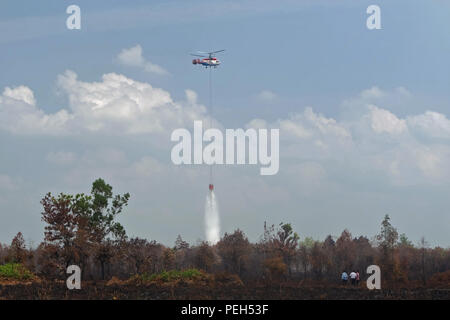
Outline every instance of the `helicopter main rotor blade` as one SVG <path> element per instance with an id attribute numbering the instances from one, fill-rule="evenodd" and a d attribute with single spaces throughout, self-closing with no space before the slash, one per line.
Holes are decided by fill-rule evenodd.
<path id="1" fill-rule="evenodd" d="M 197 53 L 201 54 L 210 55 L 217 53 L 223 52 L 227 50 L 217 50 L 219 51 L 210 52 L 206 52 L 198 51 Z"/>

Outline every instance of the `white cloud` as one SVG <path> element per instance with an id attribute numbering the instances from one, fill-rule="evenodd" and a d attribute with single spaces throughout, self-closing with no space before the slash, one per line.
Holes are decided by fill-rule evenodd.
<path id="1" fill-rule="evenodd" d="M 72 117 L 66 110 L 61 110 L 53 114 L 47 114 L 42 110 L 36 107 L 36 102 L 32 90 L 24 86 L 20 86 L 15 88 L 6 87 L 0 98 L 0 128 L 7 131 L 18 134 L 30 134 L 38 132 L 52 134 L 58 134 L 64 132 L 64 127 Z"/>
<path id="2" fill-rule="evenodd" d="M 254 119 L 250 121 L 250 122 L 245 125 L 246 129 L 252 128 L 255 129 L 266 129 L 268 125 L 266 120 L 262 119 Z"/>
<path id="3" fill-rule="evenodd" d="M 377 133 L 381 133 L 398 134 L 402 133 L 407 130 L 406 121 L 402 119 L 397 118 L 394 114 L 387 110 L 379 108 L 373 105 L 369 106 L 370 111 L 369 115 L 371 123 L 371 128 Z"/>
<path id="4" fill-rule="evenodd" d="M 304 115 L 309 122 L 318 129 L 321 133 L 325 135 L 330 134 L 340 138 L 350 138 L 351 136 L 350 132 L 342 125 L 338 123 L 335 119 L 327 118 L 320 114 L 317 114 L 313 112 L 312 108 L 309 107 L 304 110 Z"/>
<path id="5" fill-rule="evenodd" d="M 279 121 L 280 129 L 285 132 L 292 135 L 297 138 L 304 139 L 306 139 L 312 136 L 312 133 L 308 130 L 299 122 L 294 119 L 289 119 L 285 120 L 281 120 Z"/>
<path id="6" fill-rule="evenodd" d="M 127 49 L 123 49 L 117 58 L 120 63 L 126 66 L 141 68 L 145 71 L 151 73 L 162 75 L 168 75 L 169 73 L 162 67 L 147 60 L 143 56 L 143 51 L 141 45 L 135 45 L 137 46 Z"/>
<path id="7" fill-rule="evenodd" d="M 192 118 L 199 119 L 204 118 L 205 108 L 192 103 L 193 95 L 191 91 L 187 91 L 189 104 L 175 103 L 167 91 L 153 87 L 147 83 L 138 82 L 124 76 L 113 73 L 104 75 L 101 82 L 87 83 L 78 80 L 75 73 L 69 71 L 60 76 L 58 83 L 70 97 L 70 106 L 82 126 L 91 131 L 105 131 L 109 132 L 118 130 L 122 133 L 136 134 L 141 133 L 164 132 L 174 126 L 184 125 L 186 121 L 191 122 Z"/>
<path id="8" fill-rule="evenodd" d="M 372 99 L 378 99 L 383 97 L 387 94 L 384 92 L 379 88 L 375 86 L 374 87 L 362 91 L 360 95 L 361 97 L 362 98 L 367 100 Z"/>
<path id="9" fill-rule="evenodd" d="M 185 89 L 186 99 L 187 97 L 187 102 L 192 105 L 196 105 L 197 103 L 198 96 L 196 92 L 192 90 L 188 89 L 186 91 Z"/>
<path id="10" fill-rule="evenodd" d="M 34 106 L 35 106 L 36 103 L 33 92 L 28 87 L 24 86 L 20 86 L 15 88 L 6 87 L 3 93 L 3 96 L 9 98 L 19 101 L 21 101 L 29 105 Z"/>
<path id="11" fill-rule="evenodd" d="M 343 141 L 351 139 L 351 133 L 343 125 L 338 123 L 335 119 L 326 117 L 320 114 L 315 113 L 311 107 L 306 107 L 302 113 L 297 113 L 292 115 L 287 119 L 280 119 L 278 122 L 280 129 L 286 133 L 301 139 L 306 139 L 315 137 L 318 138 L 334 138 Z"/>
<path id="12" fill-rule="evenodd" d="M 404 87 L 400 86 L 390 91 L 382 89 L 376 86 L 364 90 L 360 93 L 358 97 L 350 99 L 352 100 L 361 102 L 372 103 L 375 101 L 379 102 L 384 101 L 382 102 L 389 101 L 395 101 L 401 99 L 405 100 L 410 98 L 413 96 L 411 92 Z"/>
<path id="13" fill-rule="evenodd" d="M 414 155 L 417 160 L 417 165 L 422 171 L 425 176 L 432 178 L 437 178 L 441 177 L 443 172 L 441 169 L 443 164 L 440 155 L 431 148 L 426 147 L 422 147 L 415 150 Z"/>
<path id="14" fill-rule="evenodd" d="M 277 95 L 273 92 L 269 90 L 264 90 L 257 94 L 257 99 L 263 102 L 270 102 L 276 99 L 277 97 Z"/>
<path id="15" fill-rule="evenodd" d="M 305 177 L 305 169 L 297 163 L 314 163 L 319 167 L 307 167 L 307 169 L 321 168 L 342 177 L 343 181 L 357 179 L 366 179 L 365 184 L 372 180 L 377 182 L 386 178 L 385 183 L 396 185 L 439 184 L 445 183 L 450 176 L 450 171 L 445 164 L 450 162 L 450 146 L 443 140 L 450 138 L 450 120 L 443 114 L 430 111 L 414 116 L 399 117 L 389 110 L 372 104 L 375 99 L 380 104 L 388 104 L 384 100 L 409 103 L 412 95 L 407 89 L 400 87 L 385 92 L 376 86 L 362 92 L 355 97 L 344 101 L 343 108 L 346 113 L 341 114 L 340 120 L 317 113 L 310 107 L 306 107 L 303 111 L 269 124 L 264 119 L 254 119 L 248 123 L 247 127 L 257 127 L 280 128 L 280 154 L 285 172 L 290 172 L 289 177 L 295 177 L 294 172 Z"/>
<path id="16" fill-rule="evenodd" d="M 439 138 L 450 138 L 450 120 L 443 114 L 431 111 L 427 111 L 423 114 L 414 116 L 409 116 L 406 120 L 409 126 L 414 129 L 419 131 L 420 133 L 428 135 L 432 137 Z"/>
<path id="17" fill-rule="evenodd" d="M 395 93 L 401 96 L 406 98 L 410 98 L 412 97 L 412 93 L 408 90 L 405 88 L 401 86 L 395 89 Z"/>
<path id="18" fill-rule="evenodd" d="M 6 88 L 0 99 L 0 129 L 17 134 L 50 134 L 54 135 L 82 133 L 89 132 L 116 134 L 164 133 L 173 128 L 183 126 L 192 126 L 193 120 L 206 120 L 206 107 L 197 104 L 196 93 L 191 90 L 186 90 L 186 97 L 187 101 L 175 102 L 167 91 L 153 87 L 149 84 L 135 81 L 122 75 L 112 73 L 104 75 L 101 82 L 85 82 L 78 80 L 77 75 L 72 71 L 67 71 L 58 77 L 58 86 L 69 98 L 69 110 L 63 109 L 50 115 L 37 107 L 32 90 L 26 87 Z"/>
<path id="19" fill-rule="evenodd" d="M 374 87 L 345 102 L 351 102 L 353 108 L 361 112 L 356 116 L 335 118 L 326 116 L 306 106 L 302 111 L 270 123 L 263 119 L 254 119 L 246 124 L 246 128 L 280 128 L 280 157 L 295 161 L 309 161 L 316 164 L 328 172 L 330 163 L 341 175 L 371 169 L 379 175 L 390 177 L 395 184 L 413 184 L 422 181 L 443 181 L 450 173 L 443 169 L 450 160 L 449 146 L 444 143 L 450 136 L 450 120 L 443 114 L 431 111 L 402 118 L 388 110 L 367 102 L 373 98 L 398 94 L 407 98 L 406 89 L 395 89 L 393 94 Z M 174 101 L 169 92 L 115 73 L 105 74 L 99 82 L 82 82 L 73 71 L 68 71 L 58 77 L 58 86 L 69 98 L 68 108 L 51 114 L 39 109 L 31 89 L 26 87 L 6 88 L 0 98 L 0 129 L 16 134 L 88 135 L 92 134 L 104 136 L 131 135 L 146 135 L 161 144 L 161 135 L 166 136 L 173 129 L 181 127 L 191 128 L 193 121 L 200 119 L 207 121 L 206 108 L 198 103 L 197 93 L 189 89 L 185 91 L 186 97 L 184 101 Z M 68 151 L 47 152 L 46 158 L 49 162 L 63 166 L 72 166 L 81 161 L 85 166 L 97 165 L 99 161 L 113 167 L 127 166 L 128 170 L 147 176 L 161 172 L 162 168 L 154 158 L 144 158 L 132 165 L 128 164 L 127 154 L 112 147 L 101 152 L 95 160 L 91 155 L 86 159 Z M 168 139 L 164 148 L 171 148 Z"/>

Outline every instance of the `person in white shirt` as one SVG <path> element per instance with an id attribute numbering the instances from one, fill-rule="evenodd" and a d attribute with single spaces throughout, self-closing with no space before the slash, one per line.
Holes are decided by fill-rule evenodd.
<path id="1" fill-rule="evenodd" d="M 350 274 L 351 283 L 352 285 L 356 285 L 356 281 L 357 275 L 353 270 Z"/>

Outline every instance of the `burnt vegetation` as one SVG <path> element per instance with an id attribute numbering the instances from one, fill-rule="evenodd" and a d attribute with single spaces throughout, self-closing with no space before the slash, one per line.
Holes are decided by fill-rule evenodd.
<path id="1" fill-rule="evenodd" d="M 36 247 L 27 246 L 20 231 L 9 244 L 0 244 L 0 298 L 39 299 L 91 298 L 96 299 L 220 299 L 308 299 L 349 298 L 365 299 L 378 298 L 449 298 L 450 280 L 450 249 L 438 247 L 431 248 L 423 238 L 416 246 L 403 234 L 399 234 L 387 214 L 383 219 L 379 234 L 370 239 L 364 236 L 354 237 L 348 230 L 344 230 L 339 237 L 328 236 L 322 241 L 299 236 L 288 222 L 275 225 L 263 225 L 261 238 L 255 243 L 250 242 L 243 231 L 238 229 L 232 233 L 226 233 L 218 243 L 212 246 L 205 242 L 190 244 L 178 236 L 172 247 L 144 239 L 128 237 L 124 228 L 116 219 L 128 204 L 130 194 L 114 195 L 112 187 L 100 178 L 93 183 L 90 194 L 58 195 L 46 194 L 42 200 L 42 219 L 45 223 L 44 241 Z M 66 270 L 69 265 L 78 265 L 82 271 L 82 290 L 70 292 L 65 286 Z M 374 264 L 381 267 L 382 290 L 369 291 L 365 284 L 367 267 Z M 357 286 L 343 286 L 340 282 L 340 276 L 343 270 L 361 272 L 361 283 Z"/>

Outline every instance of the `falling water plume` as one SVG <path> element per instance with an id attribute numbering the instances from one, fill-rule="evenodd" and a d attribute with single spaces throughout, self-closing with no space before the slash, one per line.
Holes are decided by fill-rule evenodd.
<path id="1" fill-rule="evenodd" d="M 214 190 L 210 190 L 208 194 L 206 199 L 205 212 L 205 226 L 206 240 L 212 245 L 216 244 L 220 239 L 220 222 L 218 206 Z"/>

